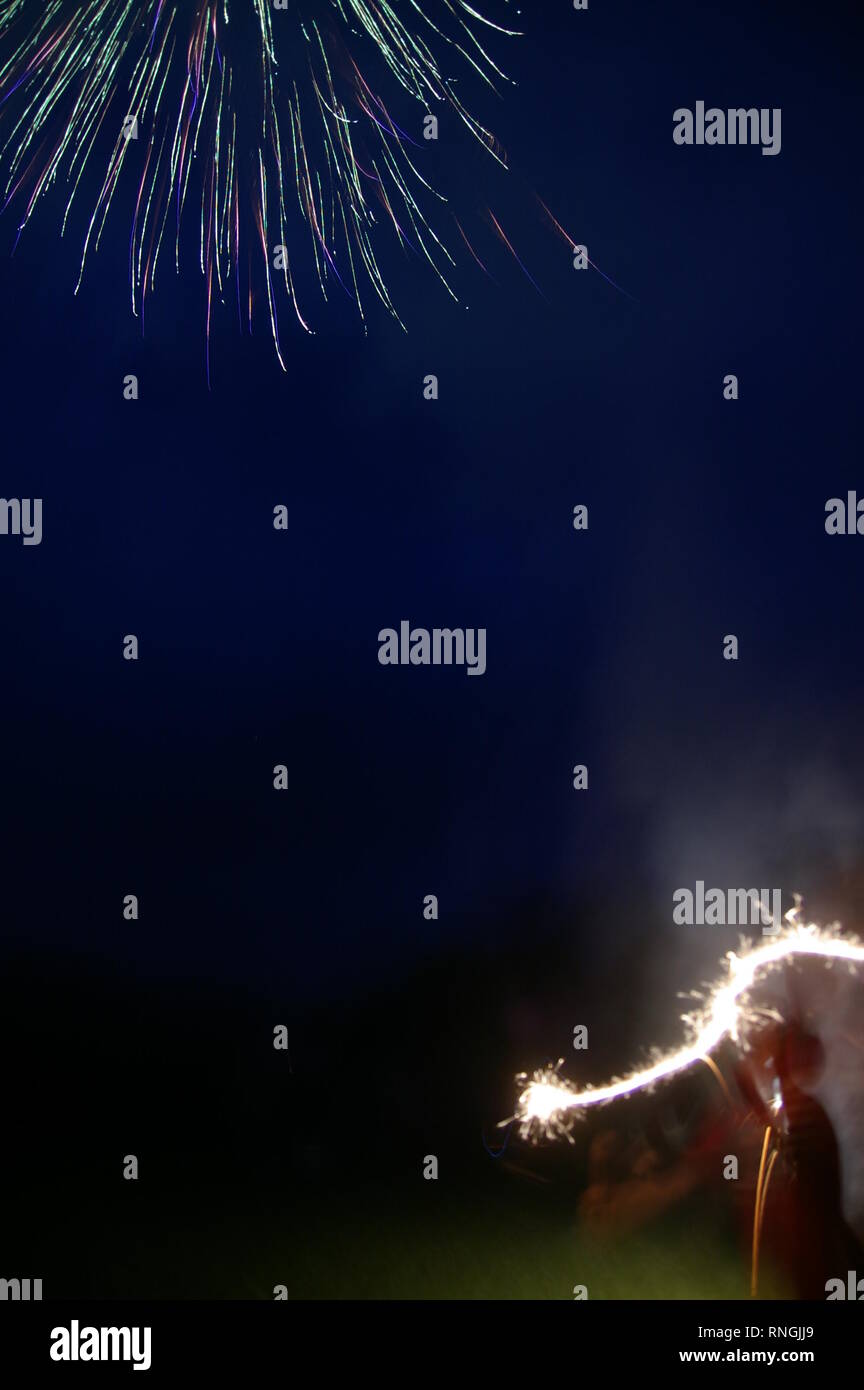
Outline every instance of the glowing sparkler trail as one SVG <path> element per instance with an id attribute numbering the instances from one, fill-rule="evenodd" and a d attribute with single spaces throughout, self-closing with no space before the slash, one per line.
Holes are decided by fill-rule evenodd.
<path id="1" fill-rule="evenodd" d="M 815 926 L 797 922 L 797 907 L 786 915 L 791 926 L 766 944 L 741 955 L 728 953 L 729 979 L 710 990 L 705 1008 L 699 1014 L 682 1017 L 691 1035 L 685 1045 L 643 1069 L 603 1086 L 576 1090 L 560 1077 L 555 1066 L 516 1079 L 529 1082 L 520 1093 L 515 1117 L 524 1138 L 535 1134 L 566 1135 L 573 1120 L 585 1110 L 644 1090 L 701 1062 L 725 1037 L 737 1042 L 741 1026 L 753 1018 L 744 1001 L 759 976 L 794 957 L 813 957 L 864 965 L 864 946 L 860 942 L 828 935 Z"/>
<path id="2" fill-rule="evenodd" d="M 277 291 L 286 297 L 304 330 L 312 331 L 298 299 L 297 239 L 292 217 L 305 224 L 304 241 L 324 299 L 333 286 L 353 300 L 364 323 L 363 290 L 369 288 L 398 321 L 378 258 L 379 223 L 424 259 L 455 299 L 447 274 L 454 260 L 423 207 L 429 197 L 446 201 L 421 175 L 412 140 L 374 89 L 371 68 L 429 116 L 436 105 L 453 116 L 506 169 L 505 156 L 492 135 L 464 104 L 450 67 L 470 73 L 493 92 L 504 75 L 486 48 L 487 36 L 516 34 L 461 0 L 282 0 L 180 0 L 6 0 L 0 7 L 0 83 L 2 203 L 23 199 L 19 236 L 47 191 L 62 180 L 68 191 L 62 225 L 65 232 L 74 203 L 90 198 L 78 286 L 89 254 L 99 247 L 111 208 L 127 196 L 133 205 L 129 261 L 132 309 L 139 316 L 166 254 L 180 266 L 181 225 L 188 219 L 197 224 L 198 259 L 205 286 L 208 357 L 213 300 L 235 300 L 242 323 L 252 299 L 252 256 L 258 264 L 273 341 L 282 368 Z M 102 165 L 95 202 L 85 193 L 90 168 Z"/>

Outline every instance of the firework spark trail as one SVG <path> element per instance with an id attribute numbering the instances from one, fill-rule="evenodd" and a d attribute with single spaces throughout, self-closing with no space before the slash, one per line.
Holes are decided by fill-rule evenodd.
<path id="1" fill-rule="evenodd" d="M 62 179 L 69 189 L 61 227 L 65 231 L 73 203 L 84 196 L 85 173 L 108 147 L 84 237 L 77 292 L 89 255 L 97 249 L 129 168 L 134 196 L 129 261 L 133 313 L 140 316 L 145 298 L 154 289 L 162 250 L 173 240 L 175 266 L 179 271 L 181 228 L 187 208 L 197 203 L 198 258 L 205 287 L 208 363 L 212 299 L 235 280 L 238 306 L 247 298 L 239 283 L 251 249 L 260 260 L 273 343 L 283 367 L 275 289 L 280 283 L 302 328 L 312 331 L 296 297 L 297 238 L 293 235 L 287 208 L 296 196 L 321 294 L 333 280 L 354 300 L 365 324 L 360 283 L 366 283 L 398 322 L 378 258 L 379 227 L 389 224 L 400 244 L 410 246 L 428 263 L 455 299 L 447 269 L 456 263 L 423 209 L 426 196 L 444 200 L 421 175 L 409 151 L 417 144 L 393 118 L 351 48 L 361 48 L 427 116 L 437 103 L 453 115 L 505 169 L 506 159 L 495 138 L 461 100 L 447 68 L 455 62 L 495 92 L 504 74 L 485 47 L 486 35 L 515 37 L 517 31 L 493 22 L 464 0 L 413 0 L 404 8 L 387 0 L 298 0 L 287 13 L 273 13 L 267 0 L 231 0 L 202 0 L 83 0 L 71 18 L 64 0 L 10 0 L 0 8 L 0 106 L 5 114 L 0 160 L 4 173 L 3 205 L 19 194 L 25 199 L 18 236 L 49 189 Z M 135 135 L 125 127 L 134 116 Z"/>
<path id="2" fill-rule="evenodd" d="M 797 921 L 797 906 L 786 915 L 791 926 L 769 943 L 743 954 L 728 953 L 729 979 L 710 990 L 705 1008 L 697 1015 L 685 1015 L 682 1020 L 688 1027 L 691 1036 L 684 1046 L 640 1070 L 606 1085 L 577 1090 L 557 1075 L 557 1066 L 538 1071 L 530 1079 L 524 1074 L 516 1080 L 529 1082 L 520 1093 L 515 1117 L 523 1137 L 567 1135 L 571 1123 L 585 1110 L 650 1088 L 700 1062 L 725 1038 L 738 1041 L 742 1025 L 752 1022 L 755 1013 L 746 1007 L 746 997 L 760 975 L 795 957 L 813 957 L 855 965 L 864 964 L 864 944 L 826 934 L 813 924 L 805 925 Z"/>
<path id="3" fill-rule="evenodd" d="M 577 248 L 577 243 L 573 237 L 568 234 L 554 215 L 538 195 L 537 200 L 549 222 L 549 224 L 562 239 L 570 246 L 574 252 Z M 620 286 L 608 275 L 588 256 L 586 250 L 585 257 L 588 264 L 611 286 L 629 299 L 634 300 L 634 296 Z"/>

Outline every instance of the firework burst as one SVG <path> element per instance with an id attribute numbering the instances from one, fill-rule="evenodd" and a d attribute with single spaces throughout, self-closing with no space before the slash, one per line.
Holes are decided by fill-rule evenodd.
<path id="1" fill-rule="evenodd" d="M 654 1087 L 659 1083 L 709 1059 L 711 1053 L 725 1038 L 746 1046 L 747 1029 L 759 1022 L 762 1014 L 748 1003 L 754 985 L 786 962 L 799 957 L 822 958 L 826 963 L 843 962 L 853 969 L 864 962 L 864 945 L 850 938 L 841 938 L 799 921 L 797 904 L 786 916 L 788 927 L 766 944 L 740 954 L 728 953 L 728 977 L 695 997 L 705 999 L 700 1011 L 682 1016 L 688 1035 L 682 1048 L 656 1057 L 649 1065 L 602 1086 L 577 1089 L 558 1074 L 564 1061 L 516 1078 L 521 1088 L 515 1117 L 523 1138 L 569 1137 L 573 1123 L 589 1109 Z"/>
<path id="2" fill-rule="evenodd" d="M 371 291 L 398 320 L 382 271 L 378 247 L 383 232 L 424 259 L 455 299 L 449 275 L 455 262 L 428 209 L 444 201 L 420 172 L 422 142 L 397 124 L 392 101 L 378 94 L 377 79 L 421 115 L 410 127 L 420 136 L 423 116 L 447 111 L 502 165 L 504 151 L 458 96 L 458 74 L 470 75 L 494 91 L 505 79 L 487 45 L 514 31 L 483 16 L 465 0 L 318 0 L 185 0 L 87 0 L 73 7 L 64 0 L 7 0 L 0 8 L 0 166 L 4 173 L 3 203 L 21 205 L 19 235 L 52 185 L 65 187 L 64 232 L 75 202 L 85 201 L 87 219 L 78 284 L 115 203 L 127 197 L 132 208 L 129 262 L 132 310 L 138 316 L 165 260 L 180 268 L 182 224 L 193 220 L 206 295 L 208 373 L 210 328 L 215 300 L 236 301 L 240 321 L 252 323 L 253 282 L 264 284 L 272 340 L 284 370 L 277 305 L 286 298 L 304 330 L 313 331 L 298 297 L 298 263 L 313 264 L 321 294 L 346 293 L 365 320 L 364 299 Z M 98 192 L 93 200 L 91 167 L 97 168 Z"/>

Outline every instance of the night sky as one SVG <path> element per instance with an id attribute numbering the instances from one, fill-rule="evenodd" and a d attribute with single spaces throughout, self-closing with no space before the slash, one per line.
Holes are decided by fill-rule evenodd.
<path id="1" fill-rule="evenodd" d="M 491 275 L 460 257 L 457 306 L 420 260 L 384 240 L 380 254 L 407 332 L 370 301 L 366 334 L 346 303 L 316 304 L 312 277 L 302 283 L 316 336 L 282 316 L 283 375 L 261 316 L 251 338 L 219 307 L 206 385 L 202 284 L 192 246 L 179 280 L 167 264 L 141 325 L 129 312 L 128 205 L 120 201 L 75 298 L 83 212 L 61 241 L 62 191 L 52 190 L 13 252 L 20 208 L 0 217 L 4 496 L 43 498 L 43 544 L 0 536 L 4 816 L 3 929 L 5 1048 L 21 1056 L 17 1172 L 63 1161 L 64 1180 L 93 1194 L 127 1151 L 157 1154 L 163 1193 L 207 1151 L 226 1191 L 246 1189 L 250 1171 L 280 1185 L 272 1141 L 297 1172 L 334 1173 L 348 1148 L 364 1154 L 346 1185 L 400 1180 L 439 1148 L 480 1192 L 494 1170 L 479 1141 L 513 1104 L 513 1071 L 562 1055 L 575 1022 L 592 1026 L 597 1076 L 676 1036 L 677 990 L 699 982 L 738 938 L 737 929 L 672 925 L 672 892 L 696 882 L 802 891 L 810 915 L 860 928 L 864 907 L 861 585 L 864 539 L 825 535 L 825 501 L 864 487 L 860 461 L 860 14 L 848 4 L 591 1 L 587 12 L 549 0 L 523 6 L 523 39 L 489 41 L 514 83 L 497 99 L 466 79 L 466 90 L 509 152 L 508 176 L 449 129 L 421 158 L 450 195 Z M 676 146 L 671 113 L 696 104 L 782 108 L 782 151 Z M 379 665 L 378 632 L 407 619 L 416 627 L 485 627 L 487 672 Z M 33 1248 L 63 1287 L 189 1293 L 196 1279 L 82 1268 L 56 1233 Z M 537 195 L 602 271 L 575 272 L 569 247 L 545 226 Z M 539 291 L 482 219 L 491 204 Z M 289 1026 L 288 1077 L 268 1041 L 276 1023 Z M 226 1275 L 214 1296 L 255 1296 Z M 126 633 L 139 636 L 140 660 L 121 659 Z M 139 895 L 140 920 L 123 921 L 126 893 Z M 573 765 L 589 766 L 589 790 L 572 789 Z M 125 374 L 138 375 L 140 400 L 123 400 Z M 289 791 L 273 791 L 274 765 L 288 766 Z M 722 659 L 727 633 L 739 636 L 739 661 Z M 740 399 L 723 400 L 725 374 L 738 375 Z M 589 530 L 573 531 L 575 505 L 589 507 Z M 288 532 L 272 529 L 275 505 L 288 506 Z M 426 374 L 438 375 L 440 399 L 423 400 Z M 439 896 L 439 920 L 423 919 L 425 895 Z M 314 1096 L 320 1067 L 335 1095 Z"/>

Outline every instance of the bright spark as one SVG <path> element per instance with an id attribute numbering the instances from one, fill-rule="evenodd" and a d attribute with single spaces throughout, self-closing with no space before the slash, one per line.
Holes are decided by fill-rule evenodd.
<path id="1" fill-rule="evenodd" d="M 530 1079 L 523 1073 L 516 1080 L 528 1083 L 520 1093 L 515 1117 L 523 1137 L 567 1135 L 572 1122 L 585 1110 L 645 1090 L 698 1064 L 726 1038 L 738 1041 L 742 1025 L 753 1020 L 745 1001 L 757 978 L 793 957 L 807 956 L 864 965 L 864 945 L 852 939 L 836 937 L 820 930 L 816 925 L 798 923 L 798 905 L 785 915 L 790 926 L 766 944 L 740 955 L 730 951 L 727 956 L 729 977 L 709 990 L 706 1007 L 700 1013 L 682 1016 L 690 1037 L 680 1049 L 664 1056 L 649 1066 L 603 1086 L 577 1090 L 557 1075 L 562 1062 L 535 1072 Z"/>

